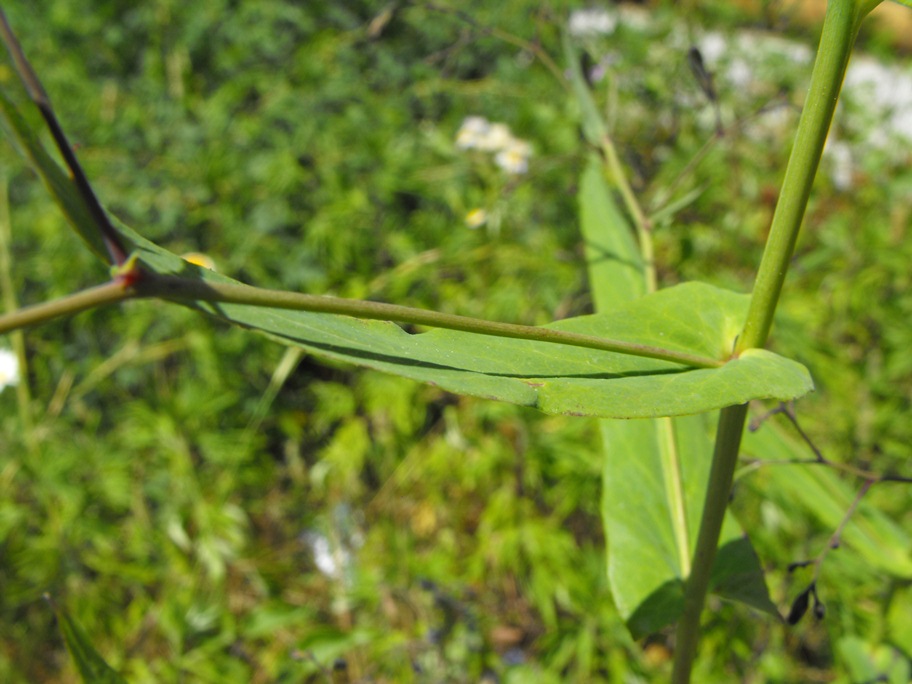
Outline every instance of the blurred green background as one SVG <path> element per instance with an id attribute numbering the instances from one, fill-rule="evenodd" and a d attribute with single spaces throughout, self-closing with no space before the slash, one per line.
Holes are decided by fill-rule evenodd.
<path id="1" fill-rule="evenodd" d="M 600 446 L 596 424 L 452 395 L 401 379 L 297 357 L 273 342 L 160 303 L 142 300 L 28 330 L 24 387 L 0 391 L 0 680 L 11 682 L 72 682 L 78 680 L 43 596 L 47 592 L 85 627 L 99 651 L 132 682 L 296 682 L 366 682 L 648 682 L 668 678 L 671 641 L 667 632 L 635 644 L 611 606 L 599 512 Z M 265 287 L 375 299 L 506 321 L 537 324 L 590 311 L 574 192 L 585 158 L 573 100 L 561 80 L 560 33 L 581 3 L 514 0 L 502 3 L 228 2 L 44 0 L 5 9 L 104 204 L 121 220 L 175 252 L 203 252 L 227 275 Z M 709 1 L 692 7 L 603 5 L 611 30 L 578 32 L 633 185 L 654 217 L 658 268 L 663 285 L 696 278 L 747 292 L 760 255 L 809 66 L 738 36 L 789 36 L 797 45 L 813 46 L 816 33 L 770 11 L 762 19 Z M 862 96 L 841 106 L 836 131 L 853 156 L 848 187 L 825 158 L 774 334 L 775 349 L 809 364 L 819 391 L 797 406 L 802 425 L 828 457 L 908 475 L 912 390 L 911 263 L 912 147 L 906 138 L 877 147 L 868 136 L 885 122 Z M 862 681 L 884 674 L 901 682 L 912 652 L 912 588 L 862 562 L 847 545 L 826 560 L 818 589 L 828 617 L 787 629 L 740 607 L 711 604 L 698 682 Z M 11 207 L 13 288 L 19 304 L 34 303 L 101 282 L 106 275 L 8 144 L 0 149 L 0 182 Z M 832 533 L 795 502 L 767 491 L 764 467 L 739 479 L 733 504 L 759 552 L 774 600 L 785 609 L 807 580 L 786 565 L 816 555 Z M 506 125 L 533 148 L 528 173 L 510 176 L 484 152 L 460 150 L 454 140 L 464 118 L 475 114 Z M 712 142 L 717 113 L 688 68 L 688 47 L 741 44 L 743 58 L 725 51 L 712 60 L 725 136 Z M 866 499 L 906 529 L 912 521 L 908 486 L 876 486 Z M 882 36 L 865 32 L 864 50 L 908 75 L 911 63 Z M 14 72 L 2 63 L 0 85 L 25 102 Z M 489 220 L 473 230 L 465 216 L 480 207 Z M 749 83 L 737 81 L 739 58 L 753 70 Z"/>

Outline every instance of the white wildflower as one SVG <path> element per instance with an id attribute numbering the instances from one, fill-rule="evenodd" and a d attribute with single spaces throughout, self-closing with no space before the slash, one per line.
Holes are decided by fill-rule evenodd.
<path id="1" fill-rule="evenodd" d="M 528 160 L 531 154 L 531 147 L 528 142 L 514 137 L 508 125 L 501 123 L 492 123 L 483 117 L 471 116 L 464 120 L 456 136 L 456 146 L 461 149 L 474 149 L 495 154 L 495 163 L 510 174 L 522 174 L 528 170 Z"/>
<path id="2" fill-rule="evenodd" d="M 753 71 L 747 60 L 739 58 L 733 60 L 729 66 L 727 74 L 729 79 L 733 86 L 742 91 L 746 91 L 753 83 L 754 79 Z"/>
<path id="3" fill-rule="evenodd" d="M 479 141 L 478 149 L 489 152 L 495 152 L 507 148 L 514 140 L 513 136 L 508 126 L 502 123 L 493 123 L 489 127 L 486 133 Z"/>
<path id="4" fill-rule="evenodd" d="M 531 147 L 527 142 L 514 139 L 511 143 L 495 155 L 495 163 L 508 173 L 513 174 L 522 174 L 528 171 L 528 161 L 531 154 Z"/>
<path id="5" fill-rule="evenodd" d="M 873 146 L 884 148 L 897 138 L 905 139 L 903 142 L 912 141 L 912 75 L 907 70 L 882 64 L 872 58 L 860 57 L 852 60 L 845 77 L 845 90 L 847 95 L 864 104 L 864 110 L 871 121 L 879 124 L 869 136 L 868 142 Z M 865 122 L 861 122 L 858 127 L 863 127 Z"/>
<path id="6" fill-rule="evenodd" d="M 617 25 L 617 16 L 603 9 L 584 9 L 572 12 L 569 19 L 569 33 L 574 36 L 596 35 L 600 34 L 605 35 L 613 34 Z"/>
<path id="7" fill-rule="evenodd" d="M 491 124 L 483 117 L 475 116 L 471 116 L 464 119 L 456 137 L 456 146 L 461 149 L 472 149 L 479 148 L 482 142 L 488 134 Z"/>
<path id="8" fill-rule="evenodd" d="M 9 350 L 0 348 L 0 392 L 7 386 L 13 386 L 18 384 L 20 378 L 18 358 L 15 353 Z"/>
<path id="9" fill-rule="evenodd" d="M 716 32 L 708 32 L 699 39 L 699 49 L 705 65 L 711 69 L 715 67 L 717 62 L 727 54 L 730 50 L 727 40 L 723 34 Z"/>

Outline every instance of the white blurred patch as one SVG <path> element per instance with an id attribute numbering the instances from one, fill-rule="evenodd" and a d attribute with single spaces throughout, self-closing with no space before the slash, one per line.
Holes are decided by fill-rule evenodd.
<path id="1" fill-rule="evenodd" d="M 604 9 L 592 8 L 573 11 L 569 17 L 568 28 L 571 35 L 576 36 L 601 35 L 610 35 L 614 33 L 618 22 L 616 15 Z"/>
<path id="2" fill-rule="evenodd" d="M 337 580 L 342 578 L 346 568 L 351 564 L 351 555 L 346 549 L 339 547 L 334 548 L 326 536 L 316 533 L 309 533 L 306 539 L 311 548 L 315 564 L 320 572 L 329 577 Z"/>
<path id="3" fill-rule="evenodd" d="M 314 529 L 307 530 L 301 534 L 301 540 L 309 546 L 315 566 L 323 575 L 331 579 L 345 583 L 350 583 L 355 569 L 356 560 L 355 553 L 365 542 L 359 523 L 360 515 L 346 504 L 339 504 L 334 506 L 327 522 L 328 534 Z"/>
<path id="4" fill-rule="evenodd" d="M 0 391 L 9 386 L 14 386 L 18 384 L 20 379 L 18 358 L 12 351 L 0 348 Z"/>
<path id="5" fill-rule="evenodd" d="M 903 154 L 912 154 L 912 68 L 886 65 L 870 57 L 856 55 L 849 64 L 842 93 L 842 103 L 836 117 L 836 126 L 840 132 L 840 140 L 830 139 L 824 152 L 828 160 L 822 168 L 839 190 L 847 190 L 852 187 L 857 164 L 864 156 L 866 148 Z M 706 33 L 697 43 L 708 69 L 714 72 L 721 89 L 736 96 L 766 91 L 776 75 L 775 69 L 789 68 L 790 64 L 811 66 L 815 53 L 809 46 L 765 33 L 747 31 L 728 36 L 715 32 Z M 794 107 L 782 106 L 766 109 L 746 123 L 744 131 L 750 138 L 780 145 L 792 138 L 797 124 L 797 114 Z"/>
<path id="6" fill-rule="evenodd" d="M 512 175 L 527 173 L 529 159 L 532 153 L 531 144 L 514 136 L 508 125 L 497 122 L 491 122 L 481 116 L 470 116 L 465 118 L 456 134 L 455 143 L 457 148 L 467 150 L 475 149 L 494 154 L 494 161 L 502 169 Z"/>
<path id="7" fill-rule="evenodd" d="M 845 80 L 845 91 L 858 103 L 862 103 L 873 120 L 868 122 L 874 126 L 868 142 L 879 147 L 884 147 L 890 144 L 893 136 L 912 143 L 912 69 L 893 66 L 883 64 L 872 58 L 862 56 L 853 59 L 850 63 Z"/>
<path id="8" fill-rule="evenodd" d="M 834 140 L 830 135 L 824 150 L 824 157 L 829 163 L 829 174 L 835 188 L 842 191 L 846 191 L 852 188 L 854 174 L 853 155 L 850 147 L 846 142 Z"/>

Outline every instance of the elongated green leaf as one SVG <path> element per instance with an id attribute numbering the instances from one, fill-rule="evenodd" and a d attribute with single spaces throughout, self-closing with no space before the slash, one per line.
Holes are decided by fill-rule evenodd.
<path id="1" fill-rule="evenodd" d="M 679 549 L 681 545 L 676 535 L 674 519 L 678 512 L 668 493 L 659 432 L 660 420 L 631 422 L 601 421 L 600 425 L 605 453 L 603 472 L 603 496 L 602 515 L 607 539 L 608 577 L 616 607 L 635 637 L 650 633 L 674 621 L 681 612 L 683 564 Z M 683 501 L 684 492 L 677 492 Z"/>
<path id="2" fill-rule="evenodd" d="M 810 377 L 802 365 L 764 351 L 752 351 L 716 369 L 691 369 L 669 362 L 569 346 L 443 330 L 410 335 L 395 324 L 340 316 L 236 304 L 200 302 L 190 304 L 217 317 L 256 330 L 301 347 L 318 356 L 341 360 L 438 385 L 446 390 L 534 407 L 548 413 L 603 417 L 629 418 L 692 414 L 760 397 L 793 398 L 813 389 Z M 557 329 L 641 343 L 723 359 L 746 312 L 747 297 L 698 283 L 680 285 L 608 313 L 565 320 L 548 326 Z M 125 229 L 122 236 L 133 243 L 142 262 L 157 273 L 199 277 L 206 282 L 234 282 L 219 274 L 197 268 Z"/>
<path id="3" fill-rule="evenodd" d="M 319 356 L 346 361 L 438 385 L 450 391 L 531 406 L 549 413 L 621 418 L 692 414 L 758 398 L 789 400 L 810 391 L 813 387 L 806 369 L 796 363 L 763 351 L 747 353 L 719 368 L 697 370 L 669 362 L 554 344 L 439 330 L 413 336 L 395 324 L 246 304 L 183 302 L 234 324 L 263 332 Z M 703 285 L 690 283 L 602 314 L 553 323 L 554 328 L 725 359 L 746 311 L 747 297 Z M 13 125 L 10 132 L 78 231 L 94 246 L 92 224 L 77 207 L 84 206 L 72 183 L 61 182 L 62 174 L 50 157 L 37 152 L 42 146 L 26 127 Z M 179 274 L 215 284 L 235 282 L 223 276 L 194 266 L 150 242 L 124 226 L 118 229 L 146 267 L 159 274 Z"/>
<path id="4" fill-rule="evenodd" d="M 580 181 L 579 200 L 580 223 L 584 242 L 590 289 L 596 311 L 607 311 L 619 303 L 631 301 L 647 293 L 643 261 L 636 244 L 633 231 L 614 200 L 603 176 L 602 165 L 597 155 L 590 154 Z"/>
<path id="5" fill-rule="evenodd" d="M 709 432 L 716 415 L 633 421 L 600 421 L 604 450 L 602 518 L 606 533 L 609 582 L 616 605 L 635 638 L 644 636 L 678 620 L 683 607 L 683 584 L 689 569 L 699 523 L 712 450 Z M 618 208 L 603 177 L 598 158 L 591 157 L 580 182 L 580 222 L 586 249 L 590 287 L 597 310 L 606 310 L 622 301 L 634 300 L 646 292 L 646 279 L 632 229 Z M 724 525 L 711 585 L 715 593 L 776 615 L 776 608 L 770 600 L 760 565 L 751 545 L 732 516 L 727 515 Z"/>
<path id="6" fill-rule="evenodd" d="M 831 469 L 817 465 L 777 465 L 764 470 L 764 494 L 787 510 L 799 505 L 827 528 L 835 531 L 850 508 L 858 490 Z M 912 536 L 876 508 L 863 501 L 842 532 L 842 539 L 847 548 L 861 555 L 869 566 L 903 579 L 912 579 Z M 772 460 L 809 460 L 815 457 L 808 446 L 789 435 L 785 429 L 773 422 L 768 422 L 755 432 L 745 434 L 741 452 L 753 458 Z"/>
<path id="7" fill-rule="evenodd" d="M 58 622 L 58 626 L 67 648 L 71 655 L 83 681 L 87 684 L 126 684 L 126 680 L 113 670 L 95 649 L 82 627 L 62 608 L 54 606 Z"/>
<path id="8" fill-rule="evenodd" d="M 695 546 L 712 452 L 709 432 L 717 417 L 713 414 L 619 424 L 613 421 L 601 421 L 606 451 L 604 475 L 603 514 L 608 542 L 608 564 L 609 580 L 617 608 L 635 637 L 642 637 L 676 621 L 683 610 L 684 583 Z M 713 571 L 711 591 L 727 599 L 740 602 L 777 617 L 778 613 L 768 594 L 761 566 L 751 544 L 732 515 L 728 514 L 725 519 Z M 669 492 L 676 479 L 669 469 L 668 449 L 674 450 L 680 472 L 680 492 Z M 671 424 L 671 444 L 664 447 L 659 430 L 668 429 L 666 422 Z M 682 510 L 675 507 L 678 500 L 684 501 Z"/>

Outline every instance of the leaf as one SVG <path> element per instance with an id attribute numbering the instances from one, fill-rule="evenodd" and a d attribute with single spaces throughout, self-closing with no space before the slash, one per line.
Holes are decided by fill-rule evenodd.
<path id="1" fill-rule="evenodd" d="M 699 526 L 712 451 L 709 431 L 716 418 L 716 413 L 668 420 L 618 422 L 602 421 L 601 425 L 606 454 L 603 476 L 603 519 L 606 531 L 609 581 L 617 608 L 636 639 L 654 632 L 678 620 L 683 608 L 684 581 L 688 573 Z M 733 516 L 728 513 L 724 522 L 711 580 L 711 591 L 729 600 L 737 601 L 778 618 L 778 611 L 769 597 L 760 563 L 749 541 Z M 668 450 L 675 454 L 681 484 L 678 491 L 672 490 L 676 479 L 669 467 Z M 659 432 L 671 428 L 671 444 L 663 447 Z"/>
<path id="2" fill-rule="evenodd" d="M 409 334 L 393 323 L 249 305 L 200 301 L 186 303 L 213 316 L 263 332 L 319 356 L 348 362 L 435 384 L 449 391 L 530 406 L 551 414 L 625 418 L 692 414 L 760 397 L 795 398 L 813 389 L 805 367 L 766 351 L 752 351 L 715 369 L 692 369 L 670 362 L 549 343 L 504 338 L 447 330 Z M 671 288 L 634 303 L 619 306 L 609 313 L 564 320 L 546 327 L 656 346 L 723 359 L 746 312 L 747 297 L 702 284 L 692 283 Z M 208 282 L 234 282 L 224 276 L 193 266 L 125 229 L 122 237 L 134 244 L 139 260 L 156 273 L 196 277 Z"/>
<path id="3" fill-rule="evenodd" d="M 614 200 L 603 176 L 602 166 L 597 155 L 590 154 L 580 181 L 579 200 L 580 223 L 583 236 L 590 288 L 596 311 L 606 311 L 617 303 L 630 301 L 647 293 L 643 261 L 636 244 L 632 230 Z"/>
<path id="4" fill-rule="evenodd" d="M 617 608 L 635 637 L 642 637 L 678 620 L 683 608 L 683 590 L 697 536 L 712 450 L 709 416 L 641 421 L 602 421 L 600 425 L 604 448 L 602 516 L 606 534 L 609 581 Z M 597 310 L 607 309 L 617 302 L 635 299 L 646 292 L 646 279 L 633 231 L 618 208 L 603 177 L 598 157 L 592 154 L 580 182 L 580 222 L 586 250 L 590 287 Z M 778 616 L 768 592 L 757 555 L 730 513 L 725 521 L 712 577 L 713 592 Z"/>
<path id="5" fill-rule="evenodd" d="M 95 649 L 82 627 L 63 609 L 51 602 L 57 618 L 59 629 L 83 681 L 89 684 L 126 684 L 126 680 L 110 667 Z"/>

